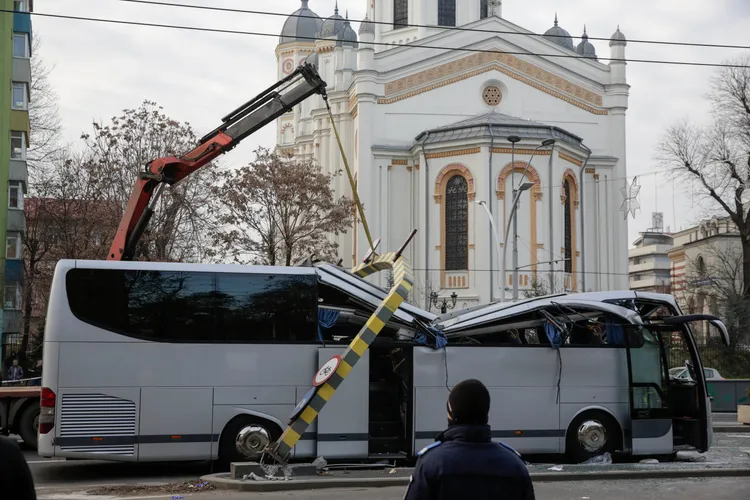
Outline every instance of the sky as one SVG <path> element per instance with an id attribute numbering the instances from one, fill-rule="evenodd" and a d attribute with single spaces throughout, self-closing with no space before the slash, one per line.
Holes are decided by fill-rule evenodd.
<path id="1" fill-rule="evenodd" d="M 174 119 L 190 122 L 199 136 L 217 127 L 220 118 L 276 81 L 276 61 L 274 52 L 285 17 L 281 15 L 242 14 L 138 4 L 117 0 L 35 0 L 35 12 L 69 16 L 122 20 L 263 33 L 270 36 L 212 33 L 34 16 L 34 36 L 42 38 L 41 57 L 52 67 L 51 82 L 58 95 L 65 136 L 71 142 L 78 141 L 81 133 L 90 131 L 92 120 L 108 121 L 125 109 L 137 108 L 144 100 L 156 101 Z M 718 63 L 749 54 L 750 50 L 633 43 L 637 39 L 719 44 L 750 45 L 747 28 L 750 23 L 750 0 L 534 0 L 532 10 L 528 0 L 503 0 L 503 18 L 539 34 L 551 27 L 556 12 L 560 23 L 578 42 L 585 23 L 589 37 L 609 38 L 618 26 L 630 41 L 626 50 L 626 58 Z M 629 242 L 634 241 L 638 233 L 651 227 L 651 212 L 663 212 L 665 229 L 679 230 L 697 222 L 710 208 L 698 200 L 698 191 L 671 181 L 660 170 L 655 150 L 667 127 L 686 117 L 697 123 L 708 122 L 710 109 L 705 97 L 716 68 L 630 62 L 627 67 L 630 92 L 627 126 L 627 175 L 638 176 L 640 209 L 629 221 Z M 300 0 L 163 0 L 175 3 L 244 9 L 287 15 L 299 7 Z M 231 167 L 248 163 L 256 146 L 274 146 L 276 129 L 270 124 L 223 158 L 221 164 Z M 354 21 L 363 19 L 368 0 L 339 0 L 339 9 Z M 332 15 L 335 0 L 309 0 L 310 8 L 323 18 Z M 610 57 L 607 41 L 592 40 L 599 56 Z"/>

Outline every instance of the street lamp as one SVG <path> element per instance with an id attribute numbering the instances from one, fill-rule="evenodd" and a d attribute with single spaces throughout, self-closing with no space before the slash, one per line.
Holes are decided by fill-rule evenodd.
<path id="1" fill-rule="evenodd" d="M 515 217 L 517 210 L 518 202 L 522 193 L 530 189 L 535 185 L 531 182 L 523 182 L 514 192 L 515 194 L 512 203 L 511 214 L 510 212 L 509 219 L 516 221 Z M 513 283 L 514 301 L 517 297 L 518 291 L 517 285 L 518 281 L 518 266 L 517 243 L 517 228 L 515 223 L 514 226 L 514 251 L 513 255 L 514 267 Z M 503 278 L 503 282 L 501 298 L 501 302 L 504 302 L 505 278 L 505 266 L 508 247 L 506 243 L 503 247 L 503 254 L 501 271 Z M 508 223 L 503 242 L 507 242 L 511 226 Z"/>
<path id="2" fill-rule="evenodd" d="M 482 200 L 483 201 L 474 201 L 478 204 L 483 207 L 489 219 L 491 226 L 496 246 L 497 258 L 500 259 L 501 254 L 501 250 L 497 227 L 496 226 L 494 218 L 492 215 L 486 202 Z M 501 287 L 500 287 L 504 295 L 504 277 L 505 276 L 501 275 Z M 492 302 L 494 294 L 494 290 L 491 290 L 490 302 L 491 300 Z"/>
<path id="3" fill-rule="evenodd" d="M 441 314 L 446 314 L 448 309 L 452 309 L 456 306 L 458 297 L 455 291 L 450 296 L 451 300 L 451 304 L 449 305 L 446 298 L 442 298 L 442 304 L 440 302 Z M 431 292 L 430 296 L 432 304 L 436 307 L 439 305 L 437 292 Z"/>
<path id="4" fill-rule="evenodd" d="M 517 225 L 517 205 L 520 199 L 520 193 L 531 188 L 534 184 L 527 182 L 516 188 L 514 178 L 515 168 L 512 166 L 512 176 L 511 183 L 513 187 L 512 195 L 513 199 L 510 217 L 513 223 L 513 264 L 514 268 L 513 289 L 513 299 L 515 302 L 518 298 L 518 255 L 517 242 L 518 238 Z M 550 138 L 544 140 L 540 145 L 535 148 L 521 176 L 522 183 L 531 165 L 535 155 L 539 149 L 552 145 L 557 141 L 554 139 Z M 505 258 L 507 246 L 508 234 L 507 229 L 504 241 L 503 260 L 502 265 L 503 273 L 501 277 L 503 284 L 501 298 L 501 302 L 504 302 L 505 280 Z M 515 165 L 515 144 L 521 140 L 519 136 L 512 135 L 506 138 L 512 145 L 512 165 Z M 525 189 L 521 188 L 528 185 Z"/>

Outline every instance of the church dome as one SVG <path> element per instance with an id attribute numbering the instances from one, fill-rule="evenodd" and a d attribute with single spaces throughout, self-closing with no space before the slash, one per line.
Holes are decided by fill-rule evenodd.
<path id="1" fill-rule="evenodd" d="M 564 29 L 558 25 L 558 21 L 557 14 L 555 14 L 554 26 L 545 32 L 543 36 L 552 42 L 562 47 L 575 52 L 572 36 Z"/>
<path id="2" fill-rule="evenodd" d="M 359 33 L 360 36 L 367 33 L 370 34 L 375 34 L 375 25 L 367 16 L 360 22 Z"/>
<path id="3" fill-rule="evenodd" d="M 322 26 L 322 21 L 318 15 L 308 8 L 308 0 L 301 0 L 301 7 L 286 19 L 279 40 L 279 44 L 289 43 L 297 41 L 308 42 L 314 42 L 316 37 Z"/>
<path id="4" fill-rule="evenodd" d="M 627 41 L 625 35 L 620 31 L 619 26 L 618 26 L 616 31 L 612 36 L 610 40 L 610 46 L 617 45 L 627 45 Z"/>
<path id="5" fill-rule="evenodd" d="M 356 33 L 351 26 L 349 20 L 346 18 L 343 29 L 338 33 L 337 40 L 337 44 L 342 45 L 347 44 L 356 46 L 358 42 L 358 38 Z"/>
<path id="6" fill-rule="evenodd" d="M 576 52 L 580 55 L 584 57 L 589 58 L 596 60 L 597 58 L 595 47 L 588 40 L 589 38 L 586 31 L 586 27 L 584 25 L 584 32 L 583 30 L 582 40 L 576 48 Z"/>
<path id="7" fill-rule="evenodd" d="M 334 15 L 325 20 L 322 25 L 319 35 L 325 38 L 337 37 L 340 32 L 344 29 L 345 19 L 339 15 L 338 3 L 336 2 L 334 13 Z"/>

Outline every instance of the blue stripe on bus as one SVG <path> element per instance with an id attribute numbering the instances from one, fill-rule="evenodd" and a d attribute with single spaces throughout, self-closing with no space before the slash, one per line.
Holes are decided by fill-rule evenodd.
<path id="1" fill-rule="evenodd" d="M 491 433 L 492 438 L 512 438 L 516 437 L 539 438 L 564 437 L 567 430 L 540 429 L 542 430 L 492 430 Z M 428 431 L 415 432 L 415 439 L 435 439 L 441 431 L 430 432 Z"/>
<path id="2" fill-rule="evenodd" d="M 154 435 L 120 436 L 82 437 L 59 437 L 55 439 L 55 445 L 63 447 L 84 446 L 110 446 L 144 444 L 185 443 L 196 443 L 217 442 L 221 439 L 219 434 L 186 434 L 176 435 Z M 324 441 L 328 442 L 339 441 L 368 441 L 369 437 L 367 433 L 351 434 L 318 434 L 314 432 L 305 432 L 299 441 Z"/>

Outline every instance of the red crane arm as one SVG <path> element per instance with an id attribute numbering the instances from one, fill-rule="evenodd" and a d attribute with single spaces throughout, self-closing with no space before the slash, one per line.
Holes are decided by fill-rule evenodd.
<path id="1" fill-rule="evenodd" d="M 157 202 L 165 185 L 173 185 L 238 145 L 242 140 L 289 111 L 296 105 L 315 94 L 325 95 L 326 84 L 312 65 L 306 64 L 299 66 L 295 71 L 222 119 L 222 125 L 201 139 L 198 146 L 184 156 L 170 156 L 153 160 L 140 175 L 132 192 L 108 255 L 107 260 L 132 260 L 136 247 L 152 215 Z"/>

